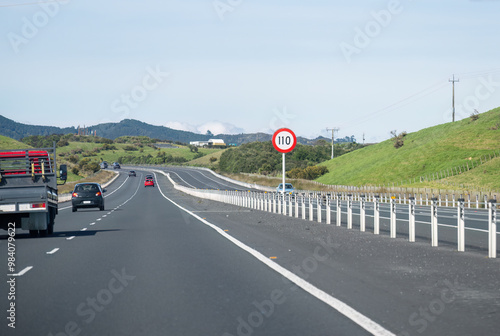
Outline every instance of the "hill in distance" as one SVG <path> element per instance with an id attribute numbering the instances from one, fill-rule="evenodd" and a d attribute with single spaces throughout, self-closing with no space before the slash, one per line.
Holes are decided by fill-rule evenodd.
<path id="1" fill-rule="evenodd" d="M 0 135 L 0 149 L 15 149 L 28 148 L 31 147 L 23 143 L 8 137 Z"/>
<path id="2" fill-rule="evenodd" d="M 117 123 L 105 123 L 87 127 L 89 130 L 96 131 L 98 136 L 110 139 L 115 139 L 122 136 L 146 136 L 154 139 L 167 140 L 175 142 L 188 143 L 191 141 L 206 141 L 212 138 L 223 139 L 226 144 L 234 144 L 239 145 L 246 143 L 257 141 L 269 141 L 273 138 L 271 134 L 261 133 L 238 134 L 236 135 L 229 134 L 207 135 L 199 134 L 192 132 L 177 130 L 162 126 L 157 126 L 131 119 L 125 119 Z M 74 127 L 61 128 L 52 126 L 42 126 L 28 125 L 16 122 L 0 115 L 0 134 L 15 139 L 19 140 L 26 136 L 77 133 L 77 129 Z M 315 139 L 309 139 L 298 136 L 297 140 L 299 143 L 312 145 L 319 139 L 329 140 L 321 136 Z"/>
<path id="3" fill-rule="evenodd" d="M 500 189 L 500 175 L 495 167 L 500 168 L 500 107 L 479 115 L 477 121 L 469 118 L 424 129 L 420 131 L 408 134 L 404 138 L 404 145 L 396 150 L 394 146 L 394 141 L 390 139 L 380 143 L 363 148 L 322 163 L 329 169 L 329 173 L 316 180 L 324 184 L 361 186 L 366 185 L 375 186 L 393 184 L 414 187 L 427 186 L 419 183 L 420 177 L 450 170 L 455 168 L 474 164 L 476 168 L 458 176 L 446 178 L 439 178 L 440 183 L 456 180 L 460 183 L 466 184 L 476 179 L 476 186 Z M 481 164 L 481 157 L 493 157 L 488 163 Z"/>

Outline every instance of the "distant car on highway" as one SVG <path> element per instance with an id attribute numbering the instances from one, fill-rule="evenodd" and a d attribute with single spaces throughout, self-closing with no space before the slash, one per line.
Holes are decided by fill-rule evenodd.
<path id="1" fill-rule="evenodd" d="M 154 181 L 152 177 L 146 177 L 144 184 L 145 187 L 149 186 L 153 186 L 153 187 L 155 186 Z"/>
<path id="2" fill-rule="evenodd" d="M 284 192 L 289 194 L 293 194 L 295 193 L 295 189 L 291 183 L 285 183 L 285 188 Z M 277 188 L 277 192 L 279 193 L 282 193 L 283 191 L 283 185 L 281 182 Z"/>
<path id="3" fill-rule="evenodd" d="M 76 184 L 72 194 L 72 211 L 76 212 L 78 208 L 89 208 L 98 207 L 102 212 L 104 209 L 104 201 L 103 194 L 107 189 L 103 189 L 99 183 L 80 183 Z"/>
<path id="4" fill-rule="evenodd" d="M 101 169 L 105 169 L 108 168 L 108 163 L 105 161 L 104 161 L 100 163 L 100 167 Z"/>
<path id="5" fill-rule="evenodd" d="M 136 172 L 132 170 L 130 172 L 129 170 L 128 176 L 131 177 L 131 176 L 136 177 Z"/>
<path id="6" fill-rule="evenodd" d="M 113 164 L 113 168 L 116 169 L 120 169 L 121 168 L 119 163 L 118 162 L 114 162 Z"/>

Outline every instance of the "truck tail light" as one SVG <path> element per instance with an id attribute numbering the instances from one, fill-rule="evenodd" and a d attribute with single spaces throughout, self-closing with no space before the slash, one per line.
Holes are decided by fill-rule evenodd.
<path id="1" fill-rule="evenodd" d="M 32 205 L 31 203 L 31 208 L 36 209 L 44 208 L 46 207 L 46 203 L 33 203 Z"/>

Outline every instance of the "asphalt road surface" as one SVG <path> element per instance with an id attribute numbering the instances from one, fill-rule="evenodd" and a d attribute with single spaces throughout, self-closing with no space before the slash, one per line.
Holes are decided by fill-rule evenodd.
<path id="1" fill-rule="evenodd" d="M 341 335 L 497 335 L 500 327 L 500 263 L 477 252 L 458 253 L 447 247 L 432 248 L 424 241 L 411 244 L 403 239 L 390 239 L 386 236 L 307 221 L 191 197 L 175 190 L 163 175 L 155 174 L 156 187 L 143 187 L 145 170 L 136 169 L 139 176 L 130 178 L 123 174 L 107 189 L 104 211 L 84 209 L 72 214 L 69 203 L 61 204 L 54 235 L 46 238 L 30 238 L 27 232 L 17 231 L 15 238 L 15 275 L 9 275 L 7 234 L 0 233 L 0 262 L 3 280 L 0 286 L 1 335 Z M 179 172 L 178 177 L 199 188 L 238 189 L 236 185 L 193 171 Z"/>

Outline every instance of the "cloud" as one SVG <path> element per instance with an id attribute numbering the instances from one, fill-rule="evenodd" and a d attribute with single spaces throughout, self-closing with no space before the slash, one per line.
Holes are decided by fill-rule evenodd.
<path id="1" fill-rule="evenodd" d="M 211 121 L 198 125 L 194 125 L 182 122 L 174 121 L 170 121 L 165 124 L 165 126 L 173 129 L 187 131 L 201 134 L 205 134 L 208 130 L 215 135 L 218 134 L 236 134 L 245 133 L 244 129 L 238 127 L 232 124 L 216 121 Z"/>

